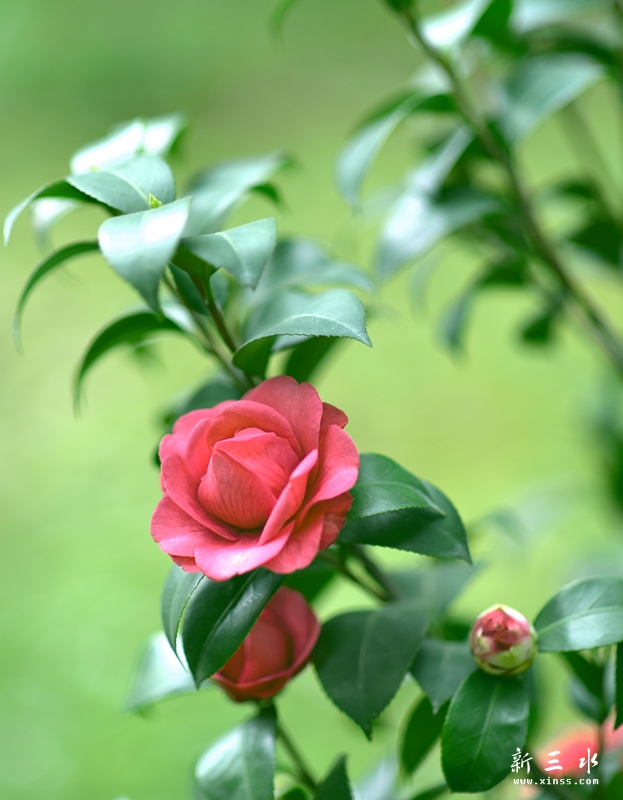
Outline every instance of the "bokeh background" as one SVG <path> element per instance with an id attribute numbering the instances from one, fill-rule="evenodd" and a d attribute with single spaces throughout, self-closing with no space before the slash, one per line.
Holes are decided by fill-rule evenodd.
<path id="1" fill-rule="evenodd" d="M 20 220 L 10 247 L 0 255 L 0 796 L 8 800 L 176 800 L 189 796 L 193 762 L 206 746 L 247 712 L 213 690 L 168 701 L 144 719 L 123 712 L 134 666 L 146 637 L 159 628 L 159 594 L 169 563 L 149 537 L 149 517 L 159 497 L 158 474 L 150 460 L 158 433 L 158 417 L 170 398 L 206 376 L 206 366 L 189 346 L 171 340 L 158 345 L 158 363 L 140 365 L 127 354 L 109 357 L 89 378 L 84 413 L 76 419 L 70 401 L 70 378 L 85 344 L 104 321 L 136 300 L 98 257 L 78 261 L 41 286 L 25 315 L 23 356 L 15 352 L 10 322 L 21 285 L 39 257 L 25 220 Z M 71 152 L 102 135 L 115 123 L 137 116 L 187 111 L 194 123 L 177 170 L 180 177 L 221 159 L 285 148 L 299 163 L 280 179 L 288 207 L 277 215 L 281 232 L 316 235 L 342 256 L 368 264 L 369 240 L 333 187 L 333 163 L 346 136 L 365 111 L 405 82 L 420 60 L 378 0 L 303 0 L 288 19 L 282 43 L 268 33 L 269 0 L 107 0 L 23 0 L 0 3 L 0 210 L 2 214 L 39 185 L 65 174 Z M 351 433 L 361 450 L 383 452 L 445 489 L 469 524 L 498 509 L 514 509 L 522 523 L 513 536 L 481 523 L 474 526 L 473 550 L 487 565 L 455 604 L 455 613 L 468 618 L 494 602 L 505 602 L 532 616 L 562 584 L 580 575 L 621 570 L 620 523 L 599 492 L 597 452 L 585 426 L 602 373 L 599 360 L 577 335 L 568 332 L 555 350 L 529 351 L 518 347 L 515 326 L 530 310 L 527 300 L 501 294 L 480 303 L 466 358 L 454 361 L 437 342 L 434 319 L 473 269 L 475 254 L 455 249 L 431 282 L 427 313 L 412 308 L 407 276 L 385 288 L 370 327 L 373 351 L 353 342 L 339 351 L 317 382 L 323 398 L 348 411 Z M 372 745 L 325 698 L 310 670 L 289 688 L 282 702 L 284 719 L 320 774 L 340 751 L 351 752 L 353 776 L 359 777 L 392 749 L 401 714 L 417 693 L 408 683 L 385 714 Z M 532 136 L 521 156 L 533 182 L 574 172 L 573 156 L 554 119 Z M 564 701 L 568 679 L 553 657 L 541 658 L 549 713 L 539 734 L 541 741 L 577 719 Z M 620 132 L 607 87 L 597 86 L 581 101 L 599 139 L 612 150 Z M 391 141 L 370 182 L 382 184 L 398 174 L 414 153 L 413 128 Z M 92 235 L 100 217 L 85 210 L 60 223 L 55 243 Z M 355 589 L 330 592 L 320 605 L 323 614 L 367 602 Z M 422 786 L 434 783 L 440 771 L 434 754 L 418 779 Z M 240 221 L 274 212 L 254 200 L 239 216 Z M 612 313 L 622 305 L 609 294 Z"/>

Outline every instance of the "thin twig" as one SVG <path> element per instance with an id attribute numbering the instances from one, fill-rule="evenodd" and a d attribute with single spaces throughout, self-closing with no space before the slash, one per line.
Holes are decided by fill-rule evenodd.
<path id="1" fill-rule="evenodd" d="M 367 583 L 354 573 L 350 569 L 342 560 L 336 558 L 325 552 L 319 552 L 318 558 L 331 566 L 375 598 L 384 602 L 391 600 L 391 596 L 385 591 L 380 591 L 375 587 Z"/>
<path id="2" fill-rule="evenodd" d="M 380 566 L 368 555 L 364 546 L 356 543 L 353 547 L 354 552 L 369 576 L 373 578 L 386 593 L 391 600 L 397 600 L 398 596 L 397 592 L 390 579 L 384 572 Z"/>

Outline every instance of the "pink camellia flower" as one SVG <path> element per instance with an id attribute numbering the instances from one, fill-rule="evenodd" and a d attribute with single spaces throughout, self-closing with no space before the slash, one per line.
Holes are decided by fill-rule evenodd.
<path id="1" fill-rule="evenodd" d="M 479 667 L 490 674 L 512 676 L 527 670 L 531 665 L 536 655 L 536 647 L 537 635 L 531 623 L 521 614 L 515 610 L 503 605 L 496 605 L 483 612 L 476 620 L 471 630 L 470 641 L 472 652 Z"/>
<path id="2" fill-rule="evenodd" d="M 282 689 L 284 685 L 302 670 L 307 663 L 320 633 L 320 625 L 313 611 L 300 593 L 282 586 L 264 608 L 252 629 L 240 647 L 227 663 L 213 676 L 213 680 L 223 687 L 229 696 L 236 701 L 270 698 Z"/>
<path id="3" fill-rule="evenodd" d="M 594 759 L 597 764 L 601 758 L 600 747 L 602 745 L 605 753 L 621 750 L 623 746 L 623 726 L 615 731 L 612 718 L 603 723 L 600 744 L 597 726 L 578 726 L 557 737 L 538 753 L 536 759 L 540 769 L 547 772 L 552 777 L 584 777 L 587 773 L 589 763 Z M 623 763 L 623 758 L 619 758 L 619 763 Z"/>
<path id="4" fill-rule="evenodd" d="M 195 410 L 177 419 L 172 434 L 165 436 L 160 445 L 162 496 L 151 521 L 151 534 L 162 550 L 187 572 L 200 571 L 213 580 L 225 580 L 261 566 L 278 573 L 288 573 L 308 566 L 317 554 L 335 541 L 353 501 L 349 491 L 358 479 L 359 455 L 353 442 L 343 429 L 348 420 L 343 411 L 323 402 L 311 384 L 296 382 L 293 378 L 282 376 L 264 381 L 238 401 L 225 401 L 210 409 Z"/>

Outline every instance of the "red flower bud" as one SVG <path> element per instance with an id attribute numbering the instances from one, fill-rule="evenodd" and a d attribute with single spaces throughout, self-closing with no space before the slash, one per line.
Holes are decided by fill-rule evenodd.
<path id="1" fill-rule="evenodd" d="M 537 635 L 531 623 L 521 614 L 515 610 L 502 605 L 497 605 L 483 612 L 476 620 L 471 630 L 470 641 L 472 652 L 479 667 L 490 674 L 509 676 L 519 674 L 530 667 L 536 655 L 536 648 Z"/>
<path id="2" fill-rule="evenodd" d="M 320 625 L 312 609 L 300 593 L 282 586 L 266 605 L 252 629 L 240 647 L 225 665 L 212 677 L 234 701 L 241 702 L 246 700 L 270 698 L 279 692 L 285 684 L 301 671 L 308 662 L 320 632 Z"/>

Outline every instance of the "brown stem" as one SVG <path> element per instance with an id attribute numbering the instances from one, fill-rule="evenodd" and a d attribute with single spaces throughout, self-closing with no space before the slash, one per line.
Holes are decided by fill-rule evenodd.
<path id="1" fill-rule="evenodd" d="M 521 182 L 511 159 L 472 106 L 464 90 L 462 81 L 450 60 L 441 52 L 432 47 L 422 34 L 418 21 L 412 9 L 404 9 L 401 15 L 409 30 L 429 58 L 442 68 L 452 83 L 455 102 L 458 110 L 464 120 L 472 129 L 492 158 L 500 164 L 505 171 L 522 215 L 526 234 L 536 255 L 548 266 L 581 313 L 581 320 L 599 346 L 613 363 L 619 373 L 623 376 L 623 345 L 602 316 L 600 311 L 567 271 L 539 223 L 529 198 Z M 616 1 L 623 4 L 623 0 Z"/>

